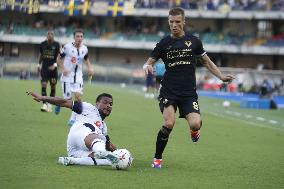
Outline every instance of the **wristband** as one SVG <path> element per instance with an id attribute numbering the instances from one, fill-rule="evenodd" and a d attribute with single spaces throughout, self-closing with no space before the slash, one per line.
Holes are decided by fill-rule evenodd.
<path id="1" fill-rule="evenodd" d="M 53 66 L 56 67 L 57 67 L 57 63 L 54 63 Z"/>

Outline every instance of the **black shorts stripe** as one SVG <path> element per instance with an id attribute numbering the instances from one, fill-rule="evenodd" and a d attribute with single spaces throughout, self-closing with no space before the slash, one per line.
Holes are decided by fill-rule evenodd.
<path id="1" fill-rule="evenodd" d="M 94 165 L 97 165 L 97 163 L 94 157 L 91 157 L 94 163 Z"/>
<path id="2" fill-rule="evenodd" d="M 76 64 L 74 72 L 75 73 L 74 78 L 74 83 L 76 83 L 76 76 L 78 68 L 78 64 L 77 66 Z"/>
<path id="3" fill-rule="evenodd" d="M 66 91 L 66 82 L 64 82 L 63 85 L 63 92 L 65 95 Z"/>

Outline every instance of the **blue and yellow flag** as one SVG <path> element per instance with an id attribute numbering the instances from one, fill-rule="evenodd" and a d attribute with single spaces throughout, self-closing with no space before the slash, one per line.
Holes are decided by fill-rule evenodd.
<path id="1" fill-rule="evenodd" d="M 124 2 L 125 1 L 110 1 L 109 3 L 107 15 L 110 16 L 114 17 L 119 16 L 123 16 Z"/>
<path id="2" fill-rule="evenodd" d="M 79 10 L 76 10 L 75 7 L 77 5 L 79 5 L 77 4 L 81 2 L 77 0 L 64 0 L 64 15 L 73 16 L 79 15 Z"/>
<path id="3" fill-rule="evenodd" d="M 30 14 L 36 13 L 39 12 L 39 8 L 40 8 L 39 4 L 39 0 L 10 0 L 6 2 L 5 6 L 5 10 L 7 10 L 23 12 Z"/>
<path id="4" fill-rule="evenodd" d="M 79 0 L 65 0 L 64 3 L 64 14 L 70 16 L 86 15 L 88 13 L 89 7 L 89 0 L 83 0 L 85 1 Z"/>

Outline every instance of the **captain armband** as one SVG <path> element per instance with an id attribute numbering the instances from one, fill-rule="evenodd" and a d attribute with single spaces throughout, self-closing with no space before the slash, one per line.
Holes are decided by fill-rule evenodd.
<path id="1" fill-rule="evenodd" d="M 83 110 L 82 106 L 82 102 L 77 101 L 73 101 L 72 110 L 73 111 L 78 114 L 81 114 Z"/>

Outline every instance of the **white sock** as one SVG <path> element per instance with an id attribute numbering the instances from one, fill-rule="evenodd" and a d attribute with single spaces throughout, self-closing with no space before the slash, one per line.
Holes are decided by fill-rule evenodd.
<path id="1" fill-rule="evenodd" d="M 111 166 L 112 164 L 109 160 L 105 159 L 95 159 L 97 163 L 97 166 Z"/>
<path id="2" fill-rule="evenodd" d="M 70 163 L 72 164 L 81 165 L 90 165 L 105 166 L 111 165 L 111 162 L 106 159 L 98 159 L 90 157 L 84 157 L 80 158 L 72 158 Z"/>

